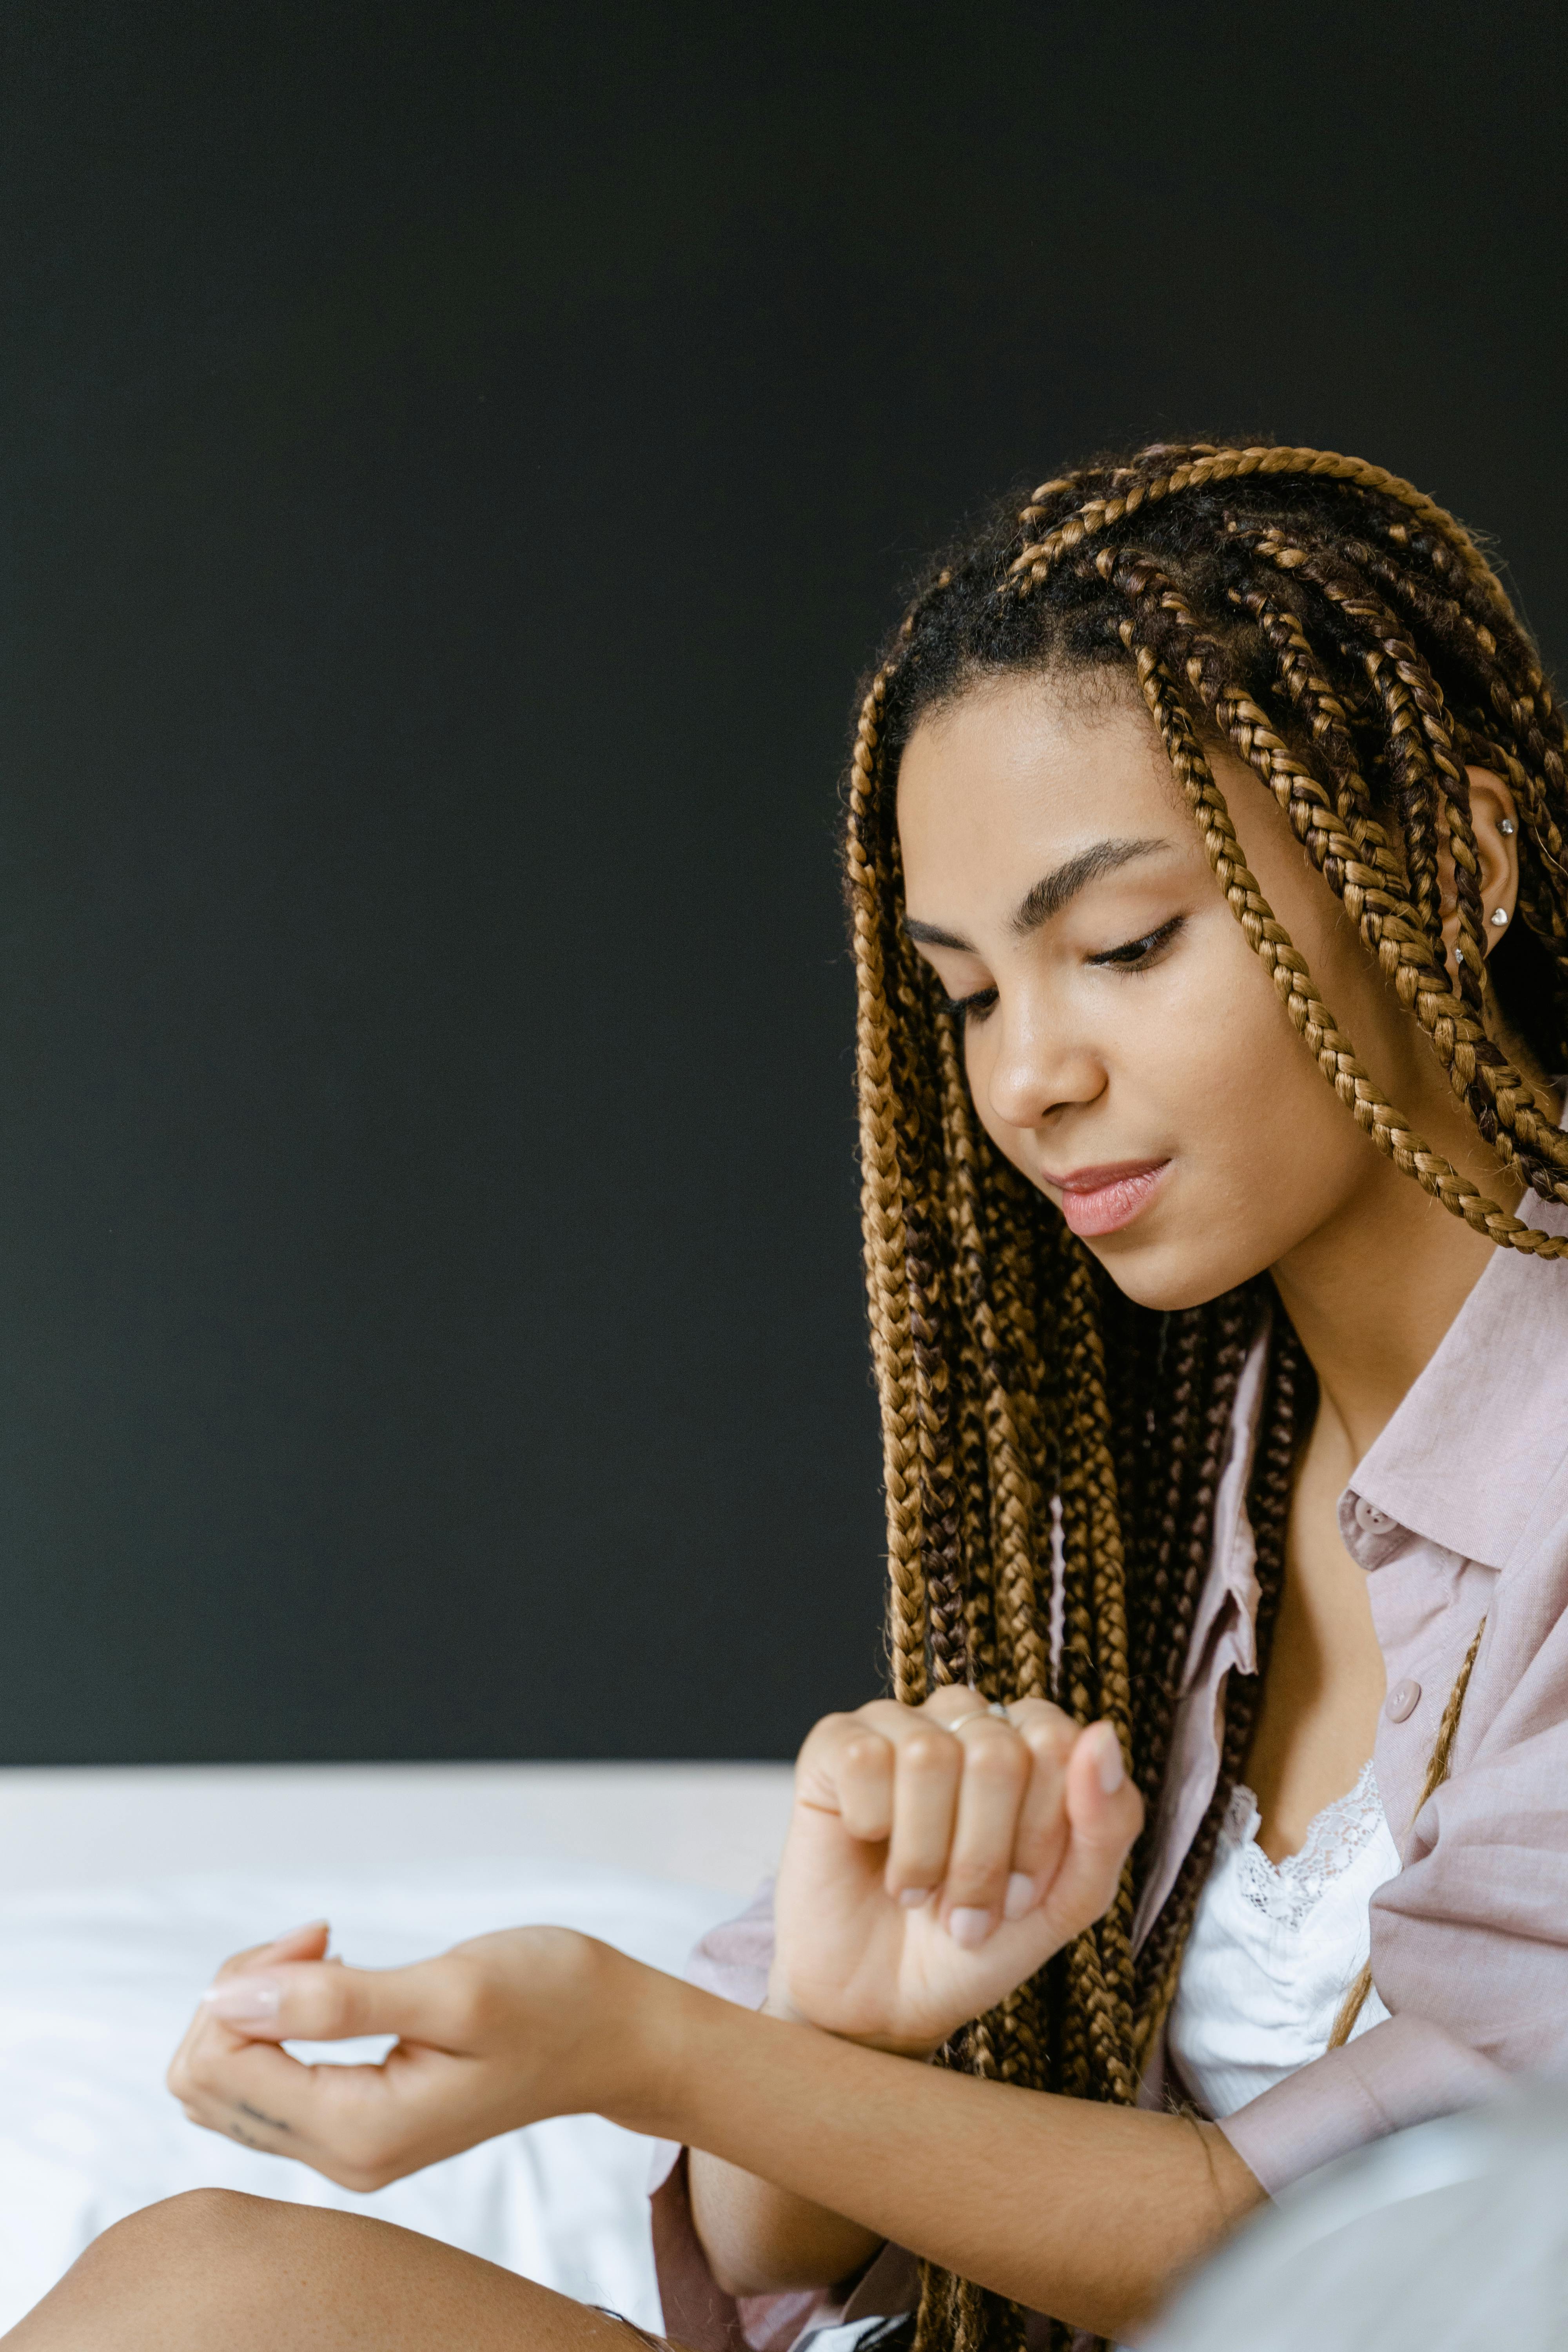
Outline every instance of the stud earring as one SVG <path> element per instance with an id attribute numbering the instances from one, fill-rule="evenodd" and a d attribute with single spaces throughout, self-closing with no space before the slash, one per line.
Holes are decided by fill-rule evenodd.
<path id="1" fill-rule="evenodd" d="M 1504 835 L 1511 837 L 1515 834 L 1516 828 L 1514 819 L 1505 817 L 1500 820 L 1499 831 Z"/>
<path id="2" fill-rule="evenodd" d="M 1490 920 L 1493 927 L 1500 929 L 1507 926 L 1509 919 L 1508 912 L 1503 908 L 1499 908 L 1491 916 Z"/>

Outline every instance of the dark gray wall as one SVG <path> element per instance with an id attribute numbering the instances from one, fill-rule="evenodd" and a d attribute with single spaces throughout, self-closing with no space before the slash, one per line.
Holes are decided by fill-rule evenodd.
<path id="1" fill-rule="evenodd" d="M 860 1321 L 846 971 L 831 853 L 835 781 L 852 681 L 918 552 L 982 496 L 1122 436 L 1260 429 L 1374 455 L 1496 531 L 1548 647 L 1563 646 L 1562 15 L 1549 7 L 662 7 L 19 1 L 0 16 L 5 779 L 0 835 L 0 1753 L 6 1760 L 785 1754 L 817 1711 L 868 1692 L 878 1666 L 879 1466 Z"/>

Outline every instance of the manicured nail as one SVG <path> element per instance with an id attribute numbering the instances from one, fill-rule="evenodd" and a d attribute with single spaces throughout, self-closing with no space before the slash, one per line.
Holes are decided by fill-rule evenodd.
<path id="1" fill-rule="evenodd" d="M 269 1940 L 268 1948 L 276 1945 L 293 1940 L 308 1932 L 312 1932 L 328 1927 L 330 1923 L 325 1918 L 318 1916 L 279 1934 Z"/>
<path id="2" fill-rule="evenodd" d="M 231 2022 L 265 2022 L 277 2019 L 280 2009 L 281 1987 L 278 1979 L 258 1975 L 224 1980 L 210 1987 L 201 1999 L 211 2015 Z"/>
<path id="3" fill-rule="evenodd" d="M 1022 1873 L 1014 1873 L 1009 1877 L 1004 1905 L 1004 1917 L 1011 1923 L 1026 1916 L 1034 1906 L 1037 1897 L 1035 1881 Z"/>
<path id="4" fill-rule="evenodd" d="M 957 1907 L 951 1912 L 948 1921 L 948 1931 L 952 1939 L 963 1948 L 976 1948 L 986 1940 L 992 1931 L 993 1915 L 987 1910 L 976 1907 Z"/>
<path id="5" fill-rule="evenodd" d="M 1109 1796 L 1120 1788 L 1125 1776 L 1120 1743 L 1113 1727 L 1108 1723 L 1098 1726 L 1093 1735 L 1097 1743 L 1096 1764 L 1101 1790 Z"/>
<path id="6" fill-rule="evenodd" d="M 910 1887 L 901 1891 L 898 1898 L 901 1906 L 910 1909 L 920 1907 L 929 1902 L 931 1890 L 926 1888 Z"/>

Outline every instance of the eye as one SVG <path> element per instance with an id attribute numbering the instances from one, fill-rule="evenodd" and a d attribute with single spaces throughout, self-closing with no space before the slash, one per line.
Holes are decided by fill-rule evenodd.
<path id="1" fill-rule="evenodd" d="M 972 1020 L 982 1019 L 996 1004 L 998 991 L 993 986 L 961 998 L 945 997 L 944 1001 L 947 1010 L 955 1016 L 961 1024 Z"/>
<path id="2" fill-rule="evenodd" d="M 1178 915 L 1142 938 L 1089 957 L 1086 961 L 1093 967 L 1133 971 L 1146 968 L 1158 959 L 1163 950 L 1171 944 L 1183 927 L 1186 918 Z"/>

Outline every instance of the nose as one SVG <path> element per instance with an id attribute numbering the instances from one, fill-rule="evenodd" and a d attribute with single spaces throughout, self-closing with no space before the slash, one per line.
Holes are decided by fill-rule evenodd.
<path id="1" fill-rule="evenodd" d="M 985 1096 L 995 1119 L 1018 1130 L 1039 1129 L 1056 1111 L 1093 1102 L 1104 1089 L 1108 1076 L 1103 1061 L 1086 1039 L 1068 1034 L 1058 1018 L 1054 1022 L 1042 1013 L 1018 1006 L 1010 1018 L 1005 1003 L 999 1003 L 993 1019 L 996 1025 L 995 1056 L 984 1078 Z"/>

